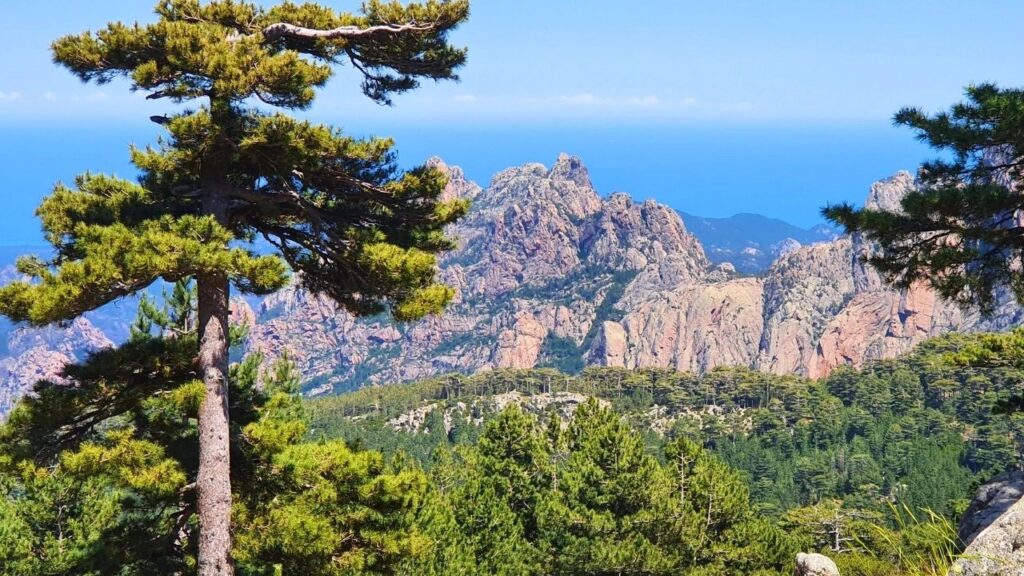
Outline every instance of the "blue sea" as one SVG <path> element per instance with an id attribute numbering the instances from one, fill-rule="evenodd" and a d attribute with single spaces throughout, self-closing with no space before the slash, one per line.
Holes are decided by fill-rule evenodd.
<path id="1" fill-rule="evenodd" d="M 596 187 L 603 195 L 625 190 L 639 200 L 651 198 L 698 216 L 723 217 L 742 212 L 758 213 L 808 228 L 821 222 L 820 207 L 837 201 L 862 202 L 872 182 L 902 170 L 913 170 L 933 153 L 913 138 L 913 134 L 882 121 L 853 123 L 791 123 L 721 124 L 680 122 L 594 125 L 565 123 L 502 125 L 414 124 L 353 128 L 347 131 L 360 137 L 373 134 L 395 137 L 401 164 L 411 167 L 434 155 L 462 168 L 483 186 L 500 169 L 529 162 L 552 163 L 561 151 L 580 156 L 588 167 Z M 161 128 L 147 122 L 97 122 L 91 125 L 0 124 L 0 206 L 2 210 L 0 246 L 40 244 L 42 239 L 33 209 L 57 181 L 72 182 L 76 174 L 87 171 L 133 176 L 126 145 L 153 143 Z"/>

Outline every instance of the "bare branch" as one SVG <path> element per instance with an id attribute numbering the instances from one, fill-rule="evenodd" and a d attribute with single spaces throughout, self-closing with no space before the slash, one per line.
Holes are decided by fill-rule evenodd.
<path id="1" fill-rule="evenodd" d="M 383 36 L 412 32 L 426 32 L 435 29 L 436 24 L 418 24 L 414 22 L 400 25 L 380 25 L 363 28 L 356 26 L 344 26 L 325 30 L 303 27 L 287 23 L 277 23 L 264 27 L 261 31 L 265 41 L 272 42 L 284 38 L 303 40 L 337 40 Z M 245 36 L 237 35 L 230 39 L 236 41 Z"/>

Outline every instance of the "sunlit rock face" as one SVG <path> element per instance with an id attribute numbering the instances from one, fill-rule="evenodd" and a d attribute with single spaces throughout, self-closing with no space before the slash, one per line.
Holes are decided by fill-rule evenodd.
<path id="1" fill-rule="evenodd" d="M 980 487 L 961 521 L 957 538 L 966 545 L 962 555 L 948 572 L 949 576 L 1016 576 L 1024 572 L 1024 547 L 1020 546 L 1020 535 L 1024 528 L 1024 473 L 1013 471 L 996 477 L 988 483 Z"/>
<path id="2" fill-rule="evenodd" d="M 442 315 L 408 325 L 392 325 L 384 319 L 354 319 L 325 301 L 293 287 L 265 300 L 258 310 L 251 346 L 273 357 L 290 350 L 318 394 L 373 383 L 405 381 L 443 373 L 544 366 L 576 368 L 587 364 L 705 371 L 718 366 L 741 365 L 772 372 L 824 377 L 837 367 L 902 354 L 925 339 L 952 330 L 1001 329 L 1021 323 L 1021 309 L 1006 299 L 994 317 L 984 319 L 943 302 L 923 285 L 904 291 L 889 290 L 875 271 L 861 261 L 873 248 L 860 237 L 841 237 L 815 244 L 781 243 L 776 261 L 760 277 L 738 277 L 730 264 L 713 265 L 675 210 L 653 201 L 637 202 L 622 192 L 602 197 L 592 186 L 586 166 L 577 158 L 562 154 L 551 168 L 533 163 L 499 172 L 486 189 L 467 180 L 462 172 L 435 159 L 431 163 L 451 175 L 446 197 L 472 199 L 471 213 L 450 231 L 460 245 L 440 260 L 440 277 L 458 291 L 454 305 Z M 900 199 L 916 185 L 911 174 L 903 172 L 871 186 L 866 203 L 875 208 L 898 209 Z"/>
<path id="3" fill-rule="evenodd" d="M 324 394 L 372 384 L 407 381 L 445 373 L 546 366 L 575 371 L 588 364 L 631 368 L 660 367 L 699 372 L 737 364 L 770 372 L 822 377 L 839 367 L 902 354 L 929 337 L 956 330 L 1000 330 L 1021 324 L 1024 314 L 1008 295 L 1002 298 L 994 315 L 984 318 L 941 301 L 925 286 L 892 291 L 862 259 L 874 248 L 861 237 L 841 237 L 808 245 L 781 241 L 776 261 L 758 276 L 740 276 L 731 263 L 713 263 L 675 210 L 653 201 L 637 202 L 624 192 L 603 196 L 594 189 L 582 160 L 562 154 L 552 166 L 529 164 L 499 172 L 486 189 L 466 179 L 462 171 L 435 158 L 429 163 L 450 175 L 444 197 L 471 199 L 471 212 L 450 230 L 458 246 L 439 260 L 439 278 L 457 290 L 454 302 L 444 314 L 409 324 L 395 324 L 385 318 L 353 318 L 328 299 L 308 293 L 296 284 L 257 302 L 235 301 L 232 317 L 251 326 L 247 350 L 262 353 L 268 362 L 287 355 L 305 375 L 307 394 Z M 0 407 L 5 407 L 37 378 L 54 376 L 62 364 L 110 342 L 84 320 L 63 331 L 0 333 L 13 344 L 0 364 Z M 914 177 L 904 172 L 872 185 L 865 205 L 898 210 L 900 199 L 915 187 Z"/>
<path id="4" fill-rule="evenodd" d="M 466 180 L 461 170 L 432 159 L 431 164 L 450 174 L 446 197 L 472 199 L 472 212 L 449 232 L 458 239 L 458 248 L 442 257 L 439 277 L 458 291 L 454 303 L 443 315 L 407 325 L 393 325 L 384 319 L 355 319 L 322 300 L 294 286 L 264 300 L 256 312 L 256 326 L 251 330 L 250 347 L 272 358 L 289 350 L 318 392 L 357 386 L 364 383 L 408 380 L 446 372 L 506 368 L 524 368 L 564 362 L 583 363 L 604 324 L 624 319 L 626 302 L 640 303 L 659 293 L 701 285 L 712 270 L 699 242 L 687 230 L 674 210 L 652 201 L 639 203 L 620 193 L 604 198 L 593 189 L 586 166 L 577 158 L 562 154 L 551 168 L 534 163 L 498 172 L 486 190 Z"/>

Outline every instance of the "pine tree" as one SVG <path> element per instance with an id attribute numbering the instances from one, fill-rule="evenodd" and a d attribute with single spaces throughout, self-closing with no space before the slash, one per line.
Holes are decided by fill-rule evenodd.
<path id="1" fill-rule="evenodd" d="M 670 478 L 651 455 L 645 453 L 642 441 L 615 413 L 592 399 L 578 407 L 569 429 L 569 456 L 560 472 L 558 493 L 544 501 L 540 511 L 541 535 L 545 550 L 552 551 L 553 574 L 661 574 L 678 573 L 677 551 L 659 546 L 675 496 Z"/>
<path id="2" fill-rule="evenodd" d="M 454 520 L 461 530 L 454 538 L 462 541 L 462 548 L 471 555 L 476 574 L 497 574 L 511 576 L 534 574 L 542 569 L 537 549 L 537 530 L 536 509 L 550 478 L 549 461 L 546 444 L 535 419 L 517 407 L 511 405 L 484 426 L 477 447 L 459 451 L 464 458 L 457 460 L 447 451 L 439 452 L 440 461 L 434 471 L 435 480 L 444 490 Z"/>
<path id="3" fill-rule="evenodd" d="M 150 334 L 140 334 L 118 349 L 99 352 L 83 364 L 66 368 L 64 383 L 42 382 L 18 405 L 0 432 L 0 575 L 121 573 L 126 574 L 173 574 L 195 572 L 196 532 L 197 416 L 205 387 L 190 374 L 191 355 L 165 351 L 195 349 L 196 331 L 174 331 L 180 326 L 194 326 L 194 292 L 182 281 L 161 306 L 151 301 L 140 307 L 139 317 L 154 319 Z M 386 462 L 380 454 L 355 449 L 340 441 L 306 443 L 307 417 L 298 393 L 300 378 L 287 358 L 262 371 L 262 359 L 253 354 L 231 368 L 232 474 L 235 497 L 234 556 L 239 574 L 261 576 L 278 572 L 316 575 L 393 573 L 400 563 L 418 566 L 431 533 L 423 503 L 427 495 L 427 477 L 414 468 Z"/>
<path id="4" fill-rule="evenodd" d="M 268 9 L 240 0 L 161 0 L 156 7 L 157 21 L 148 25 L 113 23 L 98 32 L 63 37 L 53 44 L 54 60 L 86 82 L 104 83 L 123 76 L 150 99 L 202 103 L 200 108 L 153 119 L 170 133 L 158 148 L 133 149 L 132 160 L 142 173 L 140 184 L 86 173 L 73 188 L 58 186 L 37 210 L 55 254 L 54 259 L 22 258 L 18 268 L 36 281 L 12 283 L 0 290 L 0 312 L 14 320 L 40 325 L 66 320 L 143 289 L 159 279 L 173 281 L 194 276 L 198 295 L 198 336 L 196 371 L 205 385 L 199 412 L 199 574 L 231 574 L 230 514 L 231 510 L 228 373 L 230 283 L 243 292 L 265 293 L 283 286 L 290 266 L 310 290 L 328 295 L 358 315 L 389 311 L 398 319 L 413 319 L 439 310 L 451 299 L 452 290 L 434 283 L 435 254 L 452 246 L 442 230 L 466 211 L 465 203 L 440 201 L 445 177 L 426 167 L 399 174 L 389 140 L 356 140 L 330 128 L 263 111 L 267 107 L 306 109 L 337 66 L 345 60 L 363 75 L 362 92 L 379 103 L 390 104 L 393 95 L 416 88 L 420 79 L 453 79 L 467 52 L 449 46 L 446 35 L 468 17 L 468 0 L 433 0 L 411 5 L 369 0 L 360 14 L 340 13 L 320 5 L 284 3 Z M 260 237 L 276 248 L 277 256 L 259 256 L 246 246 Z"/>
<path id="5" fill-rule="evenodd" d="M 503 494 L 510 509 L 518 517 L 528 539 L 537 540 L 537 507 L 545 491 L 551 486 L 553 473 L 548 444 L 545 440 L 534 417 L 523 412 L 519 407 L 509 406 L 486 425 L 477 445 L 479 471 L 494 487 L 496 493 Z"/>
<path id="6" fill-rule="evenodd" d="M 999 88 L 991 83 L 968 87 L 965 101 L 932 116 L 917 108 L 906 108 L 895 114 L 894 123 L 914 129 L 918 138 L 944 154 L 942 158 L 923 164 L 919 173 L 920 188 L 902 198 L 899 212 L 872 208 L 856 209 L 848 204 L 827 207 L 822 213 L 850 233 L 861 233 L 880 249 L 867 260 L 891 282 L 902 288 L 921 281 L 935 288 L 942 296 L 967 304 L 978 304 L 990 310 L 1001 288 L 1008 287 L 1019 301 L 1024 302 L 1024 278 L 1019 269 L 1024 250 L 1020 215 L 1024 202 L 1019 185 L 1024 175 L 1024 90 Z"/>

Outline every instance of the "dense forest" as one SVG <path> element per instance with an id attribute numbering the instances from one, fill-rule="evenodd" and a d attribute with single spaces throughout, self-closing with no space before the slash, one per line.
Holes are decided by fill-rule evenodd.
<path id="1" fill-rule="evenodd" d="M 1024 331 L 1001 335 L 951 335 L 929 341 L 905 358 L 875 362 L 860 370 L 841 370 L 821 381 L 790 376 L 776 376 L 743 369 L 720 369 L 703 376 L 660 370 L 587 369 L 574 377 L 553 370 L 501 371 L 469 376 L 452 375 L 404 386 L 384 386 L 309 402 L 313 438 L 345 437 L 358 446 L 412 459 L 445 482 L 453 482 L 452 462 L 473 462 L 484 448 L 492 422 L 510 419 L 509 411 L 524 410 L 537 429 L 551 431 L 557 423 L 576 431 L 572 410 L 581 405 L 597 410 L 587 399 L 595 398 L 629 429 L 622 431 L 672 478 L 682 444 L 725 466 L 751 513 L 788 533 L 797 547 L 827 551 L 853 573 L 882 574 L 884 569 L 867 558 L 884 557 L 886 548 L 933 562 L 952 541 L 952 530 L 978 484 L 1007 469 L 1020 467 L 1024 416 L 1011 410 L 1022 374 L 1018 359 Z M 560 452 L 558 441 L 537 432 L 556 470 L 565 467 L 564 456 L 577 454 L 578 448 Z M 930 532 L 928 553 L 905 541 L 893 549 L 892 542 Z M 463 464 L 457 467 L 470 476 L 479 466 Z"/>
<path id="2" fill-rule="evenodd" d="M 1024 337 L 1024 332 L 999 336 L 951 335 L 928 341 L 905 358 L 873 362 L 860 371 L 843 369 L 820 381 L 733 368 L 719 369 L 702 376 L 665 370 L 628 370 L 590 367 L 574 377 L 551 370 L 501 371 L 469 376 L 452 375 L 408 385 L 374 387 L 338 397 L 318 399 L 310 403 L 314 433 L 329 437 L 344 436 L 390 454 L 398 449 L 427 464 L 436 446 L 474 442 L 480 420 L 494 411 L 495 397 L 517 392 L 523 405 L 529 397 L 546 396 L 553 406 L 579 395 L 603 399 L 645 437 L 652 453 L 657 453 L 665 439 L 685 437 L 698 442 L 749 477 L 753 496 L 767 510 L 783 510 L 828 498 L 841 498 L 871 509 L 895 497 L 915 507 L 927 507 L 944 514 L 955 514 L 974 483 L 1019 464 L 1023 416 L 998 409 L 1012 399 L 1024 374 L 1010 359 L 991 352 L 981 365 L 978 355 Z M 404 414 L 423 407 L 430 408 L 413 434 L 395 435 L 392 425 Z"/>
<path id="3" fill-rule="evenodd" d="M 996 335 L 951 335 L 927 342 L 906 357 L 839 372 L 821 381 L 723 368 L 701 376 L 670 371 L 588 368 L 574 376 L 547 369 L 448 376 L 406 385 L 373 387 L 341 396 L 311 400 L 299 397 L 299 377 L 286 359 L 269 367 L 256 355 L 233 365 L 231 393 L 236 570 L 241 574 L 788 574 L 797 551 L 818 550 L 832 555 L 846 574 L 943 574 L 957 546 L 954 527 L 976 485 L 1020 463 L 1023 415 L 1013 410 L 1024 363 L 1024 331 Z M 178 376 L 191 364 L 187 352 L 194 339 L 195 288 L 182 281 L 159 303 L 144 298 L 129 342 L 65 371 L 73 385 L 43 381 L 16 408 L 0 431 L 0 574 L 171 573 L 193 570 L 196 562 L 194 483 L 201 383 Z M 244 328 L 230 333 L 236 345 L 246 337 Z"/>

